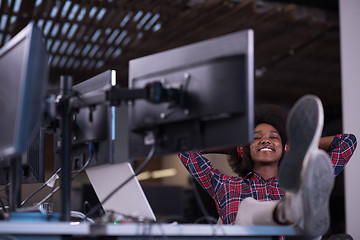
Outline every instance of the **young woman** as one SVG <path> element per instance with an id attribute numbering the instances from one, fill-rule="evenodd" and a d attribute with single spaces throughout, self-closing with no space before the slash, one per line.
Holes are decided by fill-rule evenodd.
<path id="1" fill-rule="evenodd" d="M 255 119 L 254 140 L 249 146 L 237 147 L 230 151 L 230 165 L 238 177 L 228 176 L 215 169 L 209 161 L 203 156 L 203 152 L 186 152 L 178 155 L 182 162 L 189 172 L 210 195 L 215 201 L 220 218 L 224 224 L 296 224 L 308 234 L 318 236 L 325 233 L 329 224 L 328 213 L 311 212 L 318 202 L 314 204 L 315 194 L 307 189 L 316 189 L 325 185 L 326 191 L 322 191 L 327 203 L 333 184 L 333 173 L 328 174 L 331 159 L 335 175 L 339 174 L 349 160 L 356 147 L 356 137 L 351 134 L 339 134 L 335 136 L 320 138 L 323 121 L 322 105 L 319 99 L 313 96 L 307 96 L 300 99 L 291 111 L 287 122 L 287 112 L 277 106 L 269 105 L 257 108 L 255 112 Z M 318 222 L 324 221 L 323 217 L 327 218 L 322 226 L 318 227 Z M 280 173 L 280 183 L 279 180 L 279 165 L 284 165 Z M 315 145 L 326 151 L 328 155 L 320 151 Z M 288 147 L 286 130 L 290 138 Z M 308 218 L 304 224 L 304 217 Z M 322 175 L 322 179 L 317 178 Z"/>

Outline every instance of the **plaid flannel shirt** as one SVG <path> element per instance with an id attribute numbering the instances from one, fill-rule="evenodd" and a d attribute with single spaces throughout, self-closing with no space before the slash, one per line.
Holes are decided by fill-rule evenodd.
<path id="1" fill-rule="evenodd" d="M 260 201 L 268 201 L 279 200 L 285 197 L 285 191 L 282 190 L 276 177 L 265 179 L 255 172 L 250 172 L 244 177 L 235 177 L 226 175 L 215 169 L 209 161 L 199 152 L 186 152 L 178 154 L 182 162 L 189 172 L 210 195 L 215 201 L 219 215 L 222 219 L 224 224 L 234 224 L 240 202 L 248 196 Z M 331 144 L 329 152 L 334 169 L 334 174 L 338 175 L 348 162 L 356 147 L 356 139 L 354 135 L 350 134 L 337 134 Z"/>

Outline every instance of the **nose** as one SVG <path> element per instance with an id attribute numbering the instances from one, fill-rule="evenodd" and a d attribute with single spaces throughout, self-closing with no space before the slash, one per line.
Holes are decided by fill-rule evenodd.
<path id="1" fill-rule="evenodd" d="M 266 138 L 262 139 L 263 140 L 259 143 L 262 144 L 270 144 L 270 140 L 267 138 Z"/>

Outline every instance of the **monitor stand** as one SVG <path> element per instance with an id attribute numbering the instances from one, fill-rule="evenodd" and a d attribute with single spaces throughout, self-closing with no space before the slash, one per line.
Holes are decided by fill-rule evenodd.
<path id="1" fill-rule="evenodd" d="M 9 204 L 10 210 L 11 212 L 15 212 L 20 206 L 21 198 L 21 180 L 20 176 L 21 166 L 21 156 L 16 156 L 11 159 L 9 182 L 10 183 L 9 190 Z"/>

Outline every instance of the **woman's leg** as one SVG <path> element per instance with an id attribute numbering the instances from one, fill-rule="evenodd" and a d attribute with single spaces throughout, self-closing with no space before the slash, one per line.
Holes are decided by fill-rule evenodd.
<path id="1" fill-rule="evenodd" d="M 243 200 L 240 204 L 238 212 L 236 219 L 235 224 L 244 225 L 274 225 L 279 224 L 274 220 L 274 215 L 276 207 L 279 201 L 258 201 L 250 197 Z"/>

